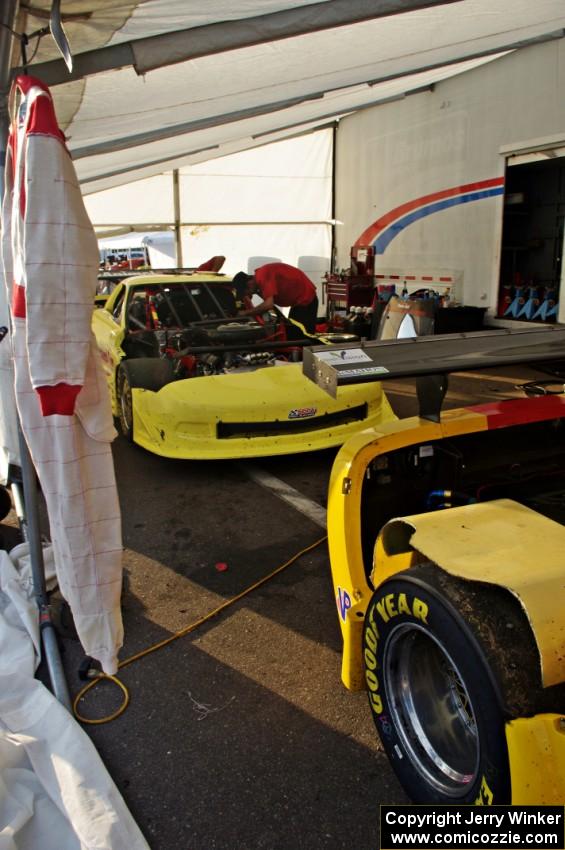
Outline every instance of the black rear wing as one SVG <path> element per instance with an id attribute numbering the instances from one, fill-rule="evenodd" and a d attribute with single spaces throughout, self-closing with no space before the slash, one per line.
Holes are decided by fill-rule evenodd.
<path id="1" fill-rule="evenodd" d="M 540 328 L 485 330 L 476 332 L 425 336 L 406 339 L 365 341 L 338 346 L 316 346 L 304 349 L 303 371 L 306 376 L 335 398 L 339 386 L 415 376 L 421 417 L 438 421 L 447 386 L 448 373 L 511 365 L 519 363 L 539 363 L 565 359 L 565 327 L 546 326 Z"/>

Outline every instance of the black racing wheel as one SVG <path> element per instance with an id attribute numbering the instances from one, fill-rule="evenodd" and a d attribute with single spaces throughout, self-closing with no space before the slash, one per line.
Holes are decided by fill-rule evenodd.
<path id="1" fill-rule="evenodd" d="M 146 389 L 156 392 L 174 379 L 174 363 L 167 358 L 138 358 L 121 362 L 118 370 L 116 384 L 119 413 L 119 422 L 121 433 L 132 443 L 134 439 L 133 406 L 132 388 Z"/>
<path id="2" fill-rule="evenodd" d="M 410 798 L 416 803 L 487 804 L 509 804 L 511 800 L 509 763 L 505 734 L 505 713 L 502 694 L 482 644 L 467 621 L 460 613 L 472 601 L 463 599 L 458 583 L 456 608 L 443 587 L 439 588 L 430 581 L 431 570 L 417 568 L 392 577 L 377 588 L 366 612 L 363 641 L 365 671 L 371 709 L 382 744 L 401 783 Z"/>
<path id="3" fill-rule="evenodd" d="M 120 365 L 117 378 L 117 388 L 119 411 L 118 418 L 121 432 L 129 442 L 133 442 L 133 406 L 131 380 L 129 365 L 125 363 Z"/>

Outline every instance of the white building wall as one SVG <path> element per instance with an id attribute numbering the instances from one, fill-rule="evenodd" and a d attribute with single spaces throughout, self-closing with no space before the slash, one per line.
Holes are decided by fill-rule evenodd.
<path id="1" fill-rule="evenodd" d="M 403 214 L 398 208 L 413 201 L 415 215 L 427 205 L 416 201 L 426 196 L 505 176 L 504 146 L 527 147 L 545 137 L 565 139 L 565 40 L 528 47 L 436 85 L 434 90 L 411 95 L 397 102 L 377 106 L 343 119 L 338 128 L 336 155 L 336 217 L 345 224 L 336 231 L 338 267 L 348 267 L 350 249 L 372 223 L 381 220 L 376 232 L 382 236 L 390 225 L 383 217 L 390 213 L 392 223 Z M 491 307 L 496 303 L 503 201 L 501 194 L 476 200 L 461 191 L 451 197 L 468 200 L 421 218 L 401 229 L 376 258 L 375 271 L 385 270 L 460 274 L 461 283 L 459 295 L 466 304 Z"/>

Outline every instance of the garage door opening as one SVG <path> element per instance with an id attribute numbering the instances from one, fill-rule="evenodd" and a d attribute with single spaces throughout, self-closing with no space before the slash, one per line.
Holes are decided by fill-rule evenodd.
<path id="1" fill-rule="evenodd" d="M 562 288 L 565 208 L 565 148 L 554 148 L 510 157 L 507 162 L 504 204 L 498 304 L 497 313 L 499 318 L 511 319 L 523 322 L 553 323 L 561 320 L 559 313 L 560 292 Z"/>

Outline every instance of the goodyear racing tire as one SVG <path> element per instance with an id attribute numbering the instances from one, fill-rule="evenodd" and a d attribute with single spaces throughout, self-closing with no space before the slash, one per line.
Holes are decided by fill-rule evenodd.
<path id="1" fill-rule="evenodd" d="M 375 591 L 366 613 L 363 638 L 365 674 L 370 706 L 380 739 L 399 780 L 409 797 L 416 803 L 489 804 L 509 804 L 511 800 L 509 761 L 505 735 L 505 715 L 501 692 L 486 654 L 473 629 L 457 610 L 468 611 L 461 594 L 461 582 L 457 582 L 457 609 L 444 589 L 451 579 L 444 572 L 441 587 L 433 580 L 434 568 L 425 564 L 386 580 Z"/>
<path id="2" fill-rule="evenodd" d="M 119 411 L 119 423 L 121 431 L 128 441 L 133 442 L 134 438 L 132 388 L 141 388 L 156 392 L 172 380 L 174 376 L 172 363 L 169 359 L 145 358 L 137 358 L 133 360 L 122 362 L 119 367 L 117 377 L 117 392 Z"/>

